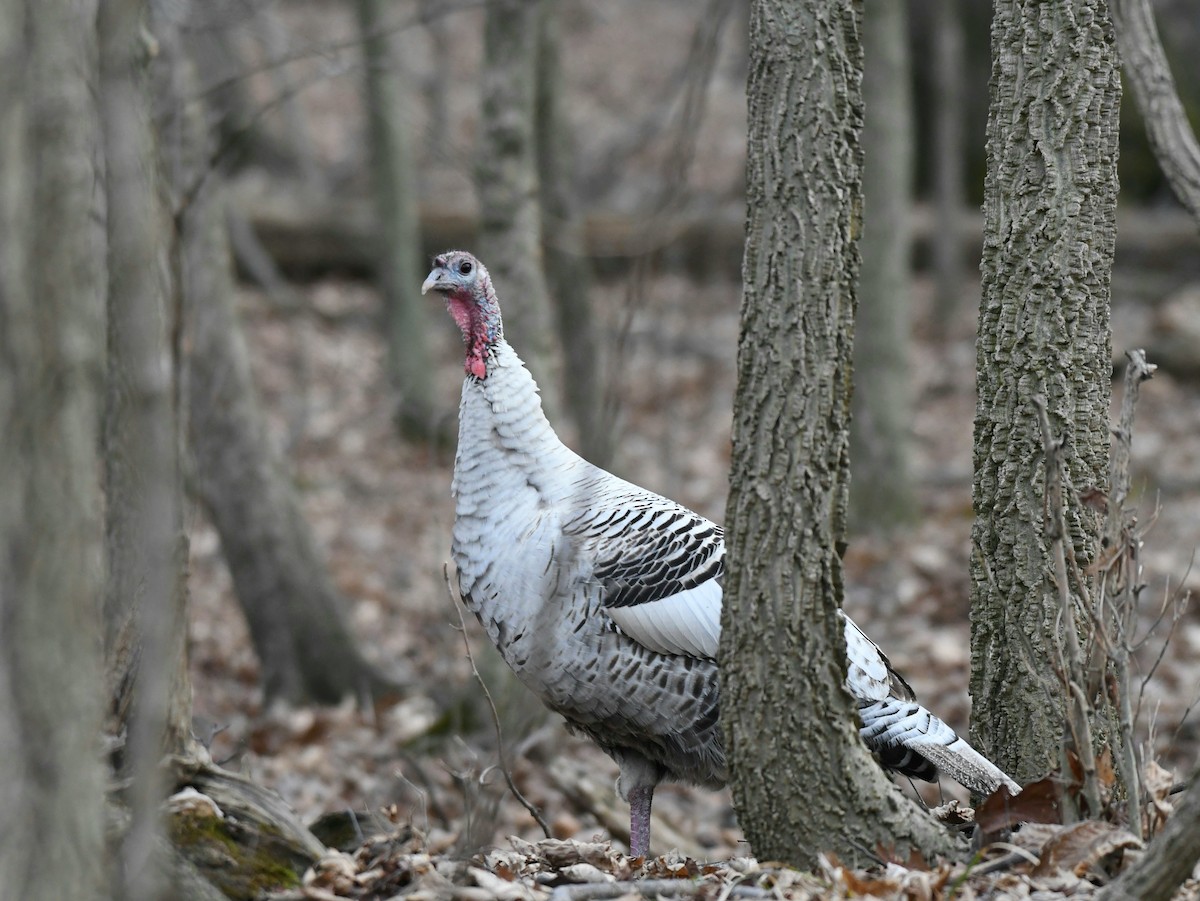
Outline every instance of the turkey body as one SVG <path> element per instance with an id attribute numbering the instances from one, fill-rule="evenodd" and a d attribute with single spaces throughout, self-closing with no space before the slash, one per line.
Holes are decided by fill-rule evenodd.
<path id="1" fill-rule="evenodd" d="M 456 251 L 439 256 L 422 289 L 442 292 L 467 346 L 453 487 L 457 507 L 451 547 L 462 598 L 519 679 L 574 730 L 588 736 L 619 764 L 621 793 L 631 804 L 631 852 L 636 856 L 648 851 L 650 806 L 655 785 L 665 780 L 720 787 L 729 775 L 718 723 L 719 685 L 717 666 L 725 550 L 721 528 L 699 514 L 588 463 L 561 443 L 544 414 L 534 380 L 503 336 L 499 306 L 486 269 L 467 253 Z M 875 644 L 842 612 L 848 656 L 846 687 L 858 705 L 861 736 L 885 768 L 930 781 L 943 771 L 976 792 L 987 793 L 1003 783 L 1016 792 L 1016 784 L 919 703 Z"/>
<path id="2" fill-rule="evenodd" d="M 720 530 L 698 514 L 598 469 L 562 445 L 545 419 L 531 377 L 506 342 L 495 348 L 495 365 L 487 380 L 468 378 L 463 387 L 453 490 L 457 501 L 452 551 L 463 599 L 517 677 L 575 730 L 589 736 L 621 765 L 623 792 L 643 782 L 679 781 L 720 788 L 728 777 L 718 727 L 718 687 L 714 647 L 719 635 L 719 579 L 724 549 Z M 707 623 L 701 610 L 691 625 L 691 654 L 671 648 L 671 633 L 640 641 L 627 634 L 618 623 L 624 611 L 667 589 L 657 576 L 694 569 L 697 552 L 705 581 L 699 587 L 716 598 L 717 620 Z M 665 556 L 659 561 L 649 554 L 661 546 Z M 659 539 L 646 548 L 647 535 Z M 679 545 L 672 560 L 670 543 Z"/>

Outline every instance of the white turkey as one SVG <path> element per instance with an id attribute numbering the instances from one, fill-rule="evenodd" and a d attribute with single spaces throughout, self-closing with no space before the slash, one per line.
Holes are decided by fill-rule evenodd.
<path id="1" fill-rule="evenodd" d="M 452 546 L 462 596 L 517 677 L 574 730 L 594 740 L 620 767 L 619 791 L 631 805 L 630 850 L 635 857 L 648 853 L 652 793 L 665 779 L 720 788 L 729 774 L 719 729 L 717 654 L 721 616 L 724 546 L 722 528 L 681 505 L 621 479 L 585 461 L 561 442 L 543 414 L 536 383 L 503 336 L 500 307 L 486 267 L 465 251 L 438 255 L 421 291 L 442 293 L 467 346 L 453 489 L 457 501 Z M 987 794 L 1002 784 L 1016 792 L 1017 785 L 944 723 L 914 701 L 912 691 L 870 639 L 843 613 L 849 661 L 846 687 L 858 704 L 862 738 L 885 768 L 929 781 L 942 771 L 974 791 Z"/>

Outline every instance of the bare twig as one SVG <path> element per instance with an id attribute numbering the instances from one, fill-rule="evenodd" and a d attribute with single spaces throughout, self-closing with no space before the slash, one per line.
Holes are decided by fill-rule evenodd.
<path id="1" fill-rule="evenodd" d="M 462 604 L 451 583 L 448 565 L 443 565 L 443 574 L 446 587 L 458 615 L 465 651 L 474 676 L 483 691 L 491 712 L 497 740 L 497 751 L 502 772 L 509 790 L 535 820 L 548 839 L 552 837 L 551 829 L 539 811 L 521 792 L 515 785 L 507 759 L 506 749 L 499 716 L 495 703 L 486 683 L 476 665 L 467 636 L 465 621 L 462 612 Z"/>
<path id="2" fill-rule="evenodd" d="M 485 6 L 488 0 L 443 0 L 438 4 L 423 4 L 420 12 L 396 20 L 378 29 L 365 34 L 356 32 L 348 36 L 322 42 L 303 45 L 276 56 L 259 65 L 247 67 L 236 73 L 205 85 L 189 97 L 184 97 L 184 102 L 207 98 L 209 95 L 223 91 L 243 80 L 301 61 L 322 57 L 328 58 L 342 51 L 359 49 L 365 39 L 398 33 L 407 29 L 428 23 L 434 19 Z"/>
<path id="3" fill-rule="evenodd" d="M 451 831 L 451 820 L 441 803 L 435 785 L 430 779 L 418 757 L 401 747 L 398 752 L 405 765 L 405 770 L 395 770 L 394 775 L 416 795 L 420 803 L 422 816 L 425 822 L 422 831 L 428 834 L 431 814 L 445 830 Z M 419 784 L 407 775 L 409 770 L 415 771 Z"/>
<path id="4" fill-rule="evenodd" d="M 1164 591 L 1164 598 L 1159 610 L 1143 637 L 1134 643 L 1132 649 L 1138 651 L 1149 642 L 1151 635 L 1155 633 L 1170 612 L 1171 620 L 1167 637 L 1159 652 L 1159 658 L 1145 677 L 1150 678 L 1160 662 L 1165 651 L 1165 646 L 1169 641 L 1190 598 L 1190 593 L 1185 591 L 1181 594 L 1182 585 L 1186 580 L 1191 571 L 1191 562 L 1188 568 L 1174 591 L 1169 590 L 1169 582 Z"/>
<path id="5" fill-rule="evenodd" d="M 1114 627 L 1117 634 L 1109 652 L 1112 667 L 1109 697 L 1115 716 L 1118 741 L 1117 762 L 1126 790 L 1128 827 L 1138 839 L 1142 839 L 1140 774 L 1141 766 L 1136 744 L 1129 663 L 1140 592 L 1140 536 L 1124 509 L 1130 486 L 1129 466 L 1135 409 L 1141 383 L 1151 378 L 1156 367 L 1146 361 L 1144 350 L 1129 350 L 1119 424 L 1113 433 L 1114 441 L 1110 465 L 1108 513 L 1104 533 L 1103 551 L 1116 554 L 1116 563 L 1099 576 L 1101 585 L 1112 589 Z"/>
<path id="6" fill-rule="evenodd" d="M 246 138 L 264 117 L 302 92 L 313 85 L 358 68 L 358 65 L 347 65 L 336 73 L 324 71 L 292 84 L 289 88 L 257 107 L 250 119 L 223 137 L 209 153 L 207 161 L 199 167 L 196 175 L 176 192 L 172 212 L 178 226 L 184 213 L 188 211 L 205 185 L 209 177 Z"/>
<path id="7" fill-rule="evenodd" d="M 990 849 L 1005 850 L 1005 854 L 992 860 L 984 862 L 970 869 L 970 875 L 975 876 L 1004 871 L 1020 864 L 1030 864 L 1036 867 L 1041 862 L 1041 858 L 1024 848 L 1005 842 L 994 842 L 989 845 Z"/>
<path id="8" fill-rule="evenodd" d="M 1063 771 L 1069 770 L 1065 752 L 1074 751 L 1083 772 L 1082 796 L 1091 816 L 1099 815 L 1106 786 L 1101 785 L 1092 742 L 1092 718 L 1102 698 L 1115 739 L 1116 762 L 1125 786 L 1129 828 L 1141 838 L 1140 762 L 1134 732 L 1135 710 L 1128 672 L 1141 590 L 1139 550 L 1143 534 L 1125 508 L 1130 486 L 1129 467 L 1131 437 L 1139 386 L 1155 371 L 1140 350 L 1128 352 L 1125 393 L 1111 457 L 1107 498 L 1095 491 L 1080 500 L 1094 505 L 1097 494 L 1106 502 L 1106 514 L 1096 558 L 1086 572 L 1081 571 L 1072 542 L 1067 540 L 1064 497 L 1076 495 L 1061 460 L 1061 443 L 1052 433 L 1045 397 L 1034 397 L 1043 436 L 1046 459 L 1046 536 L 1052 547 L 1055 580 L 1060 600 L 1059 618 L 1062 637 L 1062 682 L 1067 694 Z M 1076 620 L 1077 610 L 1086 616 L 1083 645 Z"/>
<path id="9" fill-rule="evenodd" d="M 686 178 L 694 153 L 695 139 L 703 112 L 724 24 L 734 5 L 730 0 L 709 0 L 696 18 L 696 25 L 686 58 L 669 81 L 662 97 L 637 124 L 625 131 L 598 154 L 584 183 L 582 195 L 593 198 L 610 186 L 614 172 L 620 171 L 626 162 L 662 133 L 665 124 L 671 121 L 673 109 L 678 101 L 681 105 L 672 146 L 667 161 L 664 192 L 652 206 L 661 210 L 673 204 L 673 196 Z"/>
<path id="10" fill-rule="evenodd" d="M 1064 751 L 1071 749 L 1077 755 L 1083 772 L 1082 794 L 1090 816 L 1096 816 L 1100 811 L 1100 793 L 1089 716 L 1089 700 L 1084 691 L 1085 679 L 1085 663 L 1074 615 L 1075 604 L 1068 578 L 1063 480 L 1062 441 L 1054 437 L 1050 424 L 1045 396 L 1038 394 L 1033 399 L 1041 427 L 1046 458 L 1045 465 L 1047 513 L 1045 520 L 1046 537 L 1051 543 L 1054 562 L 1054 578 L 1059 592 L 1060 612 L 1065 648 L 1063 664 L 1064 672 L 1064 687 L 1068 695 L 1066 721 L 1070 742 L 1064 742 Z M 1063 775 L 1071 772 L 1064 752 Z"/>
<path id="11" fill-rule="evenodd" d="M 1131 445 L 1136 403 L 1139 397 L 1141 383 L 1153 377 L 1157 367 L 1147 362 L 1144 350 L 1134 349 L 1126 353 L 1128 363 L 1125 374 L 1124 391 L 1118 427 L 1113 431 L 1115 440 L 1110 467 L 1110 489 L 1109 512 L 1105 535 L 1112 543 L 1118 539 L 1122 528 L 1119 512 L 1127 498 L 1130 485 L 1129 468 Z"/>
<path id="12" fill-rule="evenodd" d="M 310 190 L 322 188 L 323 174 L 317 160 L 317 155 L 307 114 L 295 95 L 291 95 L 281 104 L 280 108 L 287 141 L 297 162 L 302 181 Z M 282 21 L 276 3 L 255 3 L 252 9 L 251 18 L 258 41 L 265 50 L 268 58 L 276 58 L 286 53 L 290 43 L 288 31 Z M 276 91 L 281 95 L 287 94 L 289 88 L 287 74 L 283 68 L 274 68 L 270 77 Z"/>

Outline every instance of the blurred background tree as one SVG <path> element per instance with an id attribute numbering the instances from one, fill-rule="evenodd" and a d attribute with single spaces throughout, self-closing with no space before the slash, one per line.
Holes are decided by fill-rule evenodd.
<path id="1" fill-rule="evenodd" d="M 862 269 L 854 336 L 854 393 L 850 451 L 851 468 L 850 519 L 853 529 L 895 530 L 914 520 L 917 511 L 911 476 L 912 412 L 909 368 L 911 312 L 914 122 L 906 6 L 889 0 L 869 0 L 864 4 L 863 29 L 864 66 L 863 195 Z"/>
<path id="2" fill-rule="evenodd" d="M 250 371 L 250 356 L 234 306 L 235 292 L 228 242 L 221 172 L 208 170 L 210 156 L 204 104 L 189 111 L 171 97 L 162 115 L 178 115 L 181 108 L 200 120 L 171 123 L 165 150 L 176 161 L 174 190 L 180 229 L 182 327 L 187 338 L 189 441 L 193 466 L 192 486 L 220 535 L 222 547 L 260 664 L 265 698 L 334 703 L 351 696 L 365 702 L 399 687 L 362 656 L 347 623 L 348 605 L 329 576 L 323 555 L 302 513 L 284 461 L 272 443 Z M 213 11 L 193 4 L 193 30 L 202 31 Z M 195 94 L 194 80 L 182 75 L 181 96 Z M 386 215 L 401 215 L 392 197 Z M 185 73 L 191 70 L 186 56 L 177 63 Z M 391 156 L 380 165 L 395 165 Z M 410 303 L 411 295 L 395 302 Z"/>
<path id="3" fill-rule="evenodd" d="M 413 91 L 398 66 L 402 57 L 395 25 L 387 14 L 390 5 L 376 0 L 358 0 L 358 16 L 363 39 L 365 102 L 370 143 L 369 160 L 378 231 L 375 252 L 377 260 L 378 284 L 383 300 L 389 377 L 397 398 L 397 419 L 402 431 L 417 436 L 431 436 L 436 419 L 433 403 L 431 362 L 426 339 L 426 313 L 419 287 L 425 276 L 419 229 L 415 136 L 411 108 Z"/>
<path id="4" fill-rule="evenodd" d="M 562 378 L 564 405 L 577 430 L 579 452 L 598 466 L 606 466 L 612 451 L 610 435 L 606 433 L 599 334 L 590 297 L 592 278 L 578 180 L 577 149 L 562 60 L 561 33 L 562 5 L 554 0 L 540 0 L 534 119 L 542 239 L 547 285 L 555 309 L 558 341 L 564 358 Z"/>
<path id="5" fill-rule="evenodd" d="M 90 88 L 97 81 L 96 5 L 49 1 L 34 11 L 21 1 L 0 4 L 0 112 L 4 131 L 0 143 L 0 223 L 5 237 L 0 248 L 0 413 L 5 427 L 0 445 L 0 804 L 0 880 L 5 894 L 34 899 L 110 897 L 111 871 L 105 840 L 105 775 L 97 750 L 103 714 L 100 608 L 103 594 L 103 511 L 98 478 L 104 371 L 104 273 L 102 199 L 95 191 L 95 162 L 102 140 Z"/>
<path id="6" fill-rule="evenodd" d="M 493 0 L 485 6 L 481 132 L 476 169 L 476 192 L 480 206 L 479 255 L 487 264 L 501 296 L 513 299 L 506 304 L 505 334 L 509 341 L 523 349 L 524 359 L 540 385 L 547 414 L 556 417 L 561 411 L 562 360 L 553 326 L 553 316 L 542 251 L 543 226 L 536 123 L 538 55 L 543 7 L 541 0 Z"/>
<path id="7" fill-rule="evenodd" d="M 167 883 L 178 878 L 161 859 L 161 800 L 168 792 L 168 780 L 159 763 L 164 756 L 194 757 L 197 750 L 191 736 L 192 691 L 187 653 L 187 545 L 181 460 L 180 369 L 169 208 L 161 189 L 157 136 L 146 70 L 150 49 L 140 31 L 147 8 L 143 0 L 117 0 L 102 4 L 98 22 L 102 147 L 105 170 L 107 262 L 107 364 L 104 426 L 106 586 L 104 595 L 105 657 L 110 720 L 108 730 L 115 740 L 110 759 L 117 779 L 126 782 L 130 817 L 114 870 L 115 895 L 139 901 L 169 897 Z"/>

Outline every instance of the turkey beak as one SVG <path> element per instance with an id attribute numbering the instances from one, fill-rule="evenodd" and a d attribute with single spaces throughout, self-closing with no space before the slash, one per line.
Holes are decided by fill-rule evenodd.
<path id="1" fill-rule="evenodd" d="M 443 279 L 446 271 L 441 267 L 437 267 L 431 271 L 423 283 L 421 290 L 422 296 L 430 290 L 437 290 L 445 286 Z"/>

